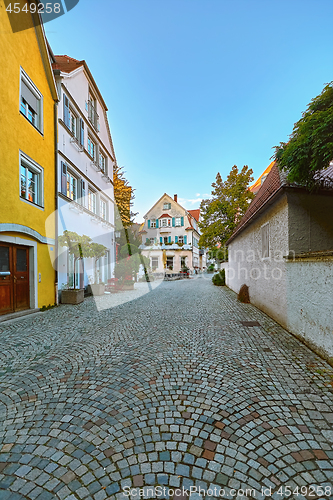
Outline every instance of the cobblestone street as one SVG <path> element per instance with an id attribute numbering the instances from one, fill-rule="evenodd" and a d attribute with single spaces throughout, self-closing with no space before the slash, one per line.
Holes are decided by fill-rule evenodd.
<path id="1" fill-rule="evenodd" d="M 333 498 L 333 370 L 330 366 L 272 320 L 252 306 L 238 303 L 235 294 L 227 288 L 213 287 L 210 276 L 195 279 L 162 283 L 150 292 L 132 301 L 99 310 L 91 297 L 79 306 L 61 306 L 32 318 L 0 326 L 1 347 L 0 352 L 0 500 L 125 499 L 124 487 L 140 488 L 159 485 L 169 488 L 197 486 L 204 489 L 223 488 L 230 498 L 243 498 L 241 493 L 234 495 L 233 490 L 255 489 L 246 498 L 268 498 L 267 490 L 271 488 L 273 498 Z M 300 495 L 283 490 L 287 485 L 293 492 L 298 486 Z M 322 488 L 311 495 L 311 485 Z M 204 498 L 194 492 L 192 499 Z M 153 498 L 148 491 L 145 498 Z"/>

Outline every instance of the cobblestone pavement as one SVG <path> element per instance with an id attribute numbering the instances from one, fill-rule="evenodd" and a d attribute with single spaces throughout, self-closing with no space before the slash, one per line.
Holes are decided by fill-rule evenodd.
<path id="1" fill-rule="evenodd" d="M 333 415 L 332 411 L 333 369 L 269 318 L 252 306 L 237 303 L 235 294 L 226 288 L 213 287 L 210 279 L 201 277 L 197 279 L 163 283 L 150 293 L 116 307 L 98 312 L 93 298 L 78 306 L 63 306 L 44 313 L 37 318 L 0 326 L 0 381 L 0 500 L 124 499 L 132 486 L 131 498 L 153 498 L 150 485 L 160 485 L 167 498 L 170 489 L 200 487 L 214 498 L 222 494 L 231 498 L 332 498 L 333 460 Z M 205 497 L 203 492 L 191 494 L 193 499 Z"/>

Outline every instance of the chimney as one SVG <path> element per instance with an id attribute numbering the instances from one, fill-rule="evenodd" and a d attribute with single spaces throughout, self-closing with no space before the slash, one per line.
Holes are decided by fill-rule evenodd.
<path id="1" fill-rule="evenodd" d="M 177 202 L 177 194 L 174 194 L 174 201 Z"/>

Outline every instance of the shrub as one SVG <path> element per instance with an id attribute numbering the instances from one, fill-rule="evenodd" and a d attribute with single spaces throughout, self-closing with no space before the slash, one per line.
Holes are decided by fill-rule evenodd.
<path id="1" fill-rule="evenodd" d="M 245 284 L 244 283 L 241 287 L 237 297 L 240 302 L 245 303 L 250 303 L 249 291 L 249 287 Z"/>
<path id="2" fill-rule="evenodd" d="M 218 272 L 220 273 L 215 274 L 212 279 L 213 284 L 217 286 L 225 286 L 225 269 L 223 269 Z"/>

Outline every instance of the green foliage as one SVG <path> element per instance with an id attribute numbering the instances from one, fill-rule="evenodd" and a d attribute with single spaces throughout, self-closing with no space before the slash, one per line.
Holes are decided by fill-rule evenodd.
<path id="1" fill-rule="evenodd" d="M 123 245 L 120 250 L 120 256 L 121 258 L 125 258 L 132 255 L 139 253 L 140 253 L 140 251 L 138 247 L 130 243 Z"/>
<path id="2" fill-rule="evenodd" d="M 210 264 L 207 269 L 208 274 L 209 273 L 213 273 L 215 271 L 215 267 L 214 264 Z"/>
<path id="3" fill-rule="evenodd" d="M 249 183 L 253 181 L 252 170 L 245 165 L 240 172 L 235 164 L 224 182 L 218 172 L 216 180 L 212 185 L 211 198 L 202 200 L 200 207 L 202 220 L 198 223 L 202 233 L 199 242 L 199 246 L 209 248 L 216 247 L 217 244 L 223 245 L 229 238 L 248 207 L 249 203 L 254 196 L 248 189 Z"/>
<path id="4" fill-rule="evenodd" d="M 64 247 L 68 247 L 69 253 L 70 255 L 74 255 L 74 259 L 76 260 L 91 256 L 91 244 L 92 240 L 89 236 L 85 235 L 80 236 L 76 232 L 65 230 L 63 234 L 58 237 L 58 242 L 60 246 Z"/>
<path id="5" fill-rule="evenodd" d="M 212 281 L 214 285 L 219 286 L 225 286 L 225 269 L 223 269 L 218 272 L 218 273 L 213 276 Z"/>
<path id="6" fill-rule="evenodd" d="M 56 303 L 47 305 L 45 305 L 40 308 L 40 312 L 44 312 L 46 311 L 54 308 L 58 306 L 57 305 Z"/>
<path id="7" fill-rule="evenodd" d="M 121 259 L 120 261 L 116 263 L 114 273 L 116 278 L 117 278 L 121 281 L 131 279 L 139 270 L 141 263 L 146 269 L 149 265 L 149 258 L 145 257 L 138 253 L 136 253 L 129 257 Z"/>
<path id="8" fill-rule="evenodd" d="M 98 283 L 97 272 L 97 262 L 101 257 L 105 256 L 107 249 L 108 248 L 103 245 L 98 243 L 94 242 L 90 243 L 90 257 L 94 258 L 95 262 L 95 275 L 94 277 L 96 285 Z"/>
<path id="9" fill-rule="evenodd" d="M 328 167 L 333 158 L 333 81 L 325 86 L 321 94 L 312 99 L 302 117 L 299 121 L 295 123 L 290 139 L 287 143 L 281 142 L 280 145 L 275 147 L 275 153 L 273 157 L 277 162 L 280 168 L 288 171 L 288 180 L 305 186 L 311 188 L 314 184 L 314 177 L 315 173 Z"/>

